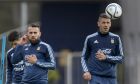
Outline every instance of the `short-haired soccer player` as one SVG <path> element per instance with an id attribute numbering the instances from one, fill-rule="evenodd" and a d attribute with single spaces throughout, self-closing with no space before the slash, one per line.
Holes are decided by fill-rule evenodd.
<path id="1" fill-rule="evenodd" d="M 8 41 L 11 42 L 12 46 L 12 48 L 10 48 L 7 52 L 7 67 L 6 71 L 7 69 L 6 76 L 6 84 L 19 84 L 21 82 L 24 68 L 23 60 L 20 60 L 18 63 L 14 64 L 11 62 L 12 57 L 15 52 L 16 54 L 15 49 L 15 48 L 19 42 L 23 44 L 27 43 L 27 41 L 26 36 L 22 36 L 22 38 L 20 33 L 16 31 L 12 31 L 8 36 Z M 20 56 L 19 54 L 18 56 Z"/>
<path id="2" fill-rule="evenodd" d="M 109 32 L 111 25 L 111 19 L 104 13 L 100 14 L 100 15 L 97 23 L 99 28 L 99 31 L 87 36 L 84 46 L 81 59 L 81 63 L 83 68 L 84 74 L 83 72 L 83 77 L 85 80 L 89 80 L 89 83 L 92 84 L 117 84 L 116 71 L 116 67 L 118 63 L 122 63 L 123 59 L 123 54 L 122 43 L 120 37 L 116 34 Z"/>
<path id="3" fill-rule="evenodd" d="M 25 65 L 24 72 L 22 80 L 22 84 L 48 84 L 48 76 L 47 74 L 49 69 L 55 69 L 56 64 L 54 54 L 52 49 L 50 45 L 42 41 L 41 40 L 40 38 L 41 34 L 40 30 L 40 26 L 36 24 L 31 24 L 30 26 L 29 24 L 27 31 L 27 35 L 29 42 L 26 46 L 20 45 L 19 44 L 16 48 L 16 54 L 13 55 L 12 62 L 15 63 L 19 62 L 20 60 L 24 60 Z M 22 56 L 18 57 L 19 53 Z"/>

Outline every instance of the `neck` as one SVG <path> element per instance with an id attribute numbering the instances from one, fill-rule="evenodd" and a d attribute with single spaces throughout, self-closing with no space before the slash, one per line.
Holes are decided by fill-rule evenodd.
<path id="1" fill-rule="evenodd" d="M 99 31 L 98 33 L 102 36 L 105 36 L 109 34 L 109 32 L 104 33 Z"/>
<path id="2" fill-rule="evenodd" d="M 40 41 L 40 39 L 39 39 L 33 42 L 31 41 L 29 42 L 33 45 L 34 45 L 38 44 Z"/>

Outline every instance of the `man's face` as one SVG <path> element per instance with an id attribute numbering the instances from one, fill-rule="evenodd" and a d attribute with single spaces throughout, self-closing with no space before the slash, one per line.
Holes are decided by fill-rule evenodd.
<path id="1" fill-rule="evenodd" d="M 111 26 L 111 20 L 106 18 L 100 18 L 97 24 L 98 24 L 99 30 L 102 34 L 104 34 L 108 33 Z"/>
<path id="2" fill-rule="evenodd" d="M 28 31 L 27 34 L 28 38 L 31 43 L 36 43 L 36 41 L 40 38 L 41 34 L 40 29 L 37 27 L 28 27 Z"/>

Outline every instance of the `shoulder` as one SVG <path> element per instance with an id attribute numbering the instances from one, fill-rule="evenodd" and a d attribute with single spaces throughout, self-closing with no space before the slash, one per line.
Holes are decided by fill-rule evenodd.
<path id="1" fill-rule="evenodd" d="M 7 53 L 7 59 L 11 59 L 11 57 L 14 53 L 14 49 L 16 48 L 11 48 L 7 51 L 6 55 Z"/>
<path id="2" fill-rule="evenodd" d="M 111 32 L 109 32 L 109 35 L 112 37 L 120 38 L 121 37 L 117 34 L 115 34 Z"/>
<path id="3" fill-rule="evenodd" d="M 121 39 L 119 35 L 115 34 L 110 32 L 109 34 L 111 38 L 113 37 L 114 38 L 119 42 L 120 41 L 121 43 Z"/>
<path id="4" fill-rule="evenodd" d="M 98 36 L 98 32 L 94 32 L 96 33 L 91 34 L 86 37 L 86 39 L 88 39 Z"/>
<path id="5" fill-rule="evenodd" d="M 7 54 L 11 53 L 14 49 L 15 48 L 10 48 L 7 52 Z"/>
<path id="6" fill-rule="evenodd" d="M 17 45 L 16 48 L 21 51 L 31 46 L 31 44 L 29 43 L 22 45 Z"/>
<path id="7" fill-rule="evenodd" d="M 40 45 L 47 48 L 51 48 L 52 47 L 48 44 L 42 41 L 41 40 Z"/>
<path id="8" fill-rule="evenodd" d="M 47 52 L 52 54 L 53 50 L 51 46 L 48 44 L 42 41 L 41 41 L 39 45 L 41 46 L 43 50 L 47 51 Z"/>

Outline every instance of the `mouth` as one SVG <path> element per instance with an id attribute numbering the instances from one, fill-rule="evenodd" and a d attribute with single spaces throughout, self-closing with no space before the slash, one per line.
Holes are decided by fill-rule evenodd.
<path id="1" fill-rule="evenodd" d="M 35 39 L 35 37 L 31 37 L 31 39 Z"/>
<path id="2" fill-rule="evenodd" d="M 104 29 L 109 29 L 106 27 L 104 27 Z"/>
<path id="3" fill-rule="evenodd" d="M 31 38 L 31 40 L 37 40 L 35 38 Z"/>
<path id="4" fill-rule="evenodd" d="M 105 28 L 103 29 L 107 31 L 108 29 L 109 28 Z"/>

